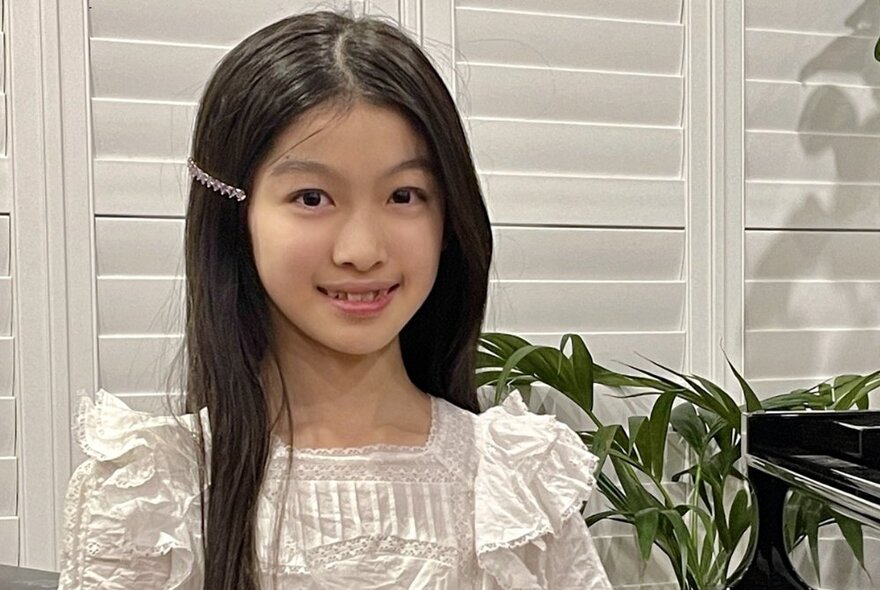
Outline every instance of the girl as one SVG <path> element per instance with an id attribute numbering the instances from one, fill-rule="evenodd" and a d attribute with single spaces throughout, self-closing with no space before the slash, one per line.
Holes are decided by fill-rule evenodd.
<path id="1" fill-rule="evenodd" d="M 396 28 L 377 20 L 320 12 L 290 17 L 254 33 L 225 56 L 210 79 L 199 107 L 189 168 L 193 178 L 186 217 L 186 416 L 155 416 L 134 411 L 103 390 L 80 401 L 76 436 L 89 459 L 72 474 L 66 501 L 61 588 L 175 589 L 338 588 L 610 589 L 580 509 L 591 493 L 596 460 L 572 430 L 551 416 L 530 414 L 517 393 L 480 415 L 474 383 L 476 345 L 484 313 L 492 248 L 492 233 L 463 127 L 446 86 L 417 45 Z"/>

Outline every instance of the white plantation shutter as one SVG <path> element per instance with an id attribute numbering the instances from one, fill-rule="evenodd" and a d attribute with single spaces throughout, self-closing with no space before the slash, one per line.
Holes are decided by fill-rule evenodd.
<path id="1" fill-rule="evenodd" d="M 880 224 L 880 66 L 872 57 L 880 11 L 879 5 L 858 0 L 778 2 L 767 0 L 749 0 L 746 4 L 745 64 L 746 140 L 746 373 L 766 395 L 813 384 L 829 376 L 851 372 L 868 373 L 880 367 Z"/>
<path id="2" fill-rule="evenodd" d="M 871 57 L 880 29 L 880 4 L 856 0 L 777 2 L 770 0 L 749 0 L 746 4 L 745 65 L 745 128 L 746 222 L 745 297 L 746 375 L 763 396 L 811 386 L 832 375 L 871 372 L 880 368 L 880 114 L 880 65 Z M 880 537 L 876 529 L 865 528 L 866 567 L 875 580 L 869 580 L 857 564 L 847 543 L 834 527 L 820 537 L 822 588 L 868 588 L 876 586 Z M 806 552 L 797 551 L 791 560 L 810 586 L 820 586 Z"/>
<path id="3" fill-rule="evenodd" d="M 19 519 L 17 502 L 18 484 L 18 456 L 20 451 L 16 444 L 18 414 L 13 382 L 13 305 L 10 257 L 10 227 L 12 208 L 11 164 L 7 142 L 8 133 L 8 116 L 7 83 L 8 57 L 6 27 L 7 20 L 5 2 L 0 1 L 0 539 L 7 541 L 0 544 L 0 564 L 18 564 Z"/>
<path id="4" fill-rule="evenodd" d="M 637 361 L 634 350 L 680 369 L 684 364 L 686 281 L 684 262 L 685 228 L 685 149 L 682 117 L 684 98 L 682 1 L 666 0 L 649 4 L 588 1 L 456 0 L 454 18 L 454 39 L 460 79 L 458 98 L 466 119 L 494 226 L 497 246 L 486 329 L 517 333 L 536 343 L 558 345 L 564 332 L 580 333 L 599 361 Z"/>
<path id="5" fill-rule="evenodd" d="M 142 410 L 162 411 L 163 379 L 182 332 L 183 219 L 188 181 L 184 171 L 197 100 L 213 66 L 237 41 L 263 25 L 301 10 L 350 6 L 396 19 L 422 42 L 440 68 L 464 115 L 497 240 L 485 329 L 517 333 L 535 342 L 557 346 L 564 332 L 581 333 L 598 361 L 620 369 L 614 360 L 644 364 L 638 353 L 673 367 L 698 372 L 729 385 L 720 344 L 766 395 L 839 373 L 880 367 L 880 157 L 880 67 L 871 60 L 880 6 L 863 0 L 748 0 L 745 4 L 686 0 L 502 0 L 240 1 L 94 0 L 84 3 L 43 0 L 10 24 L 8 2 L 1 1 L 0 142 L 0 541 L 0 562 L 45 567 L 43 548 L 60 522 L 59 495 L 71 470 L 82 458 L 69 436 L 69 404 L 79 388 L 103 387 Z M 616 588 L 673 588 L 673 574 L 660 558 L 642 569 L 628 528 L 605 522 L 593 531 Z M 611 421 L 645 410 L 645 399 L 614 408 L 606 399 L 596 411 Z M 667 453 L 671 467 L 685 460 L 674 444 Z M 54 438 L 34 436 L 51 419 Z M 24 100 L 39 95 L 41 109 Z M 590 509 L 603 508 L 597 495 Z"/>

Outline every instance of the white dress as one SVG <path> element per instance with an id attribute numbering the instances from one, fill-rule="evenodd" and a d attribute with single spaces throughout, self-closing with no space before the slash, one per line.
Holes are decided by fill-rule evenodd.
<path id="1" fill-rule="evenodd" d="M 579 509 L 593 491 L 596 460 L 573 430 L 552 416 L 532 414 L 515 391 L 501 404 L 475 416 L 440 397 L 432 397 L 432 425 L 425 446 L 374 445 L 336 449 L 294 449 L 292 475 L 286 496 L 282 493 L 290 448 L 274 435 L 266 479 L 259 498 L 257 521 L 257 555 L 264 589 L 271 589 L 274 574 L 279 589 L 423 589 L 529 590 L 548 589 L 607 590 L 612 589 Z M 75 428 L 79 444 L 89 458 L 74 471 L 67 490 L 59 590 L 88 589 L 115 590 L 202 589 L 204 561 L 201 539 L 194 414 L 176 419 L 133 411 L 116 397 L 100 389 L 93 400 L 84 394 L 80 399 Z M 273 553 L 274 525 L 285 504 L 277 561 Z M 207 409 L 199 414 L 209 436 Z"/>

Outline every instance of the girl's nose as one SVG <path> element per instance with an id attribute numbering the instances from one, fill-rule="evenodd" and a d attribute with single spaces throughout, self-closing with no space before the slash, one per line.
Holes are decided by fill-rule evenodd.
<path id="1" fill-rule="evenodd" d="M 384 263 L 387 258 L 384 230 L 378 216 L 365 211 L 361 211 L 352 215 L 341 227 L 335 241 L 333 256 L 335 264 L 339 266 L 350 264 L 360 271 L 368 271 L 379 263 Z"/>

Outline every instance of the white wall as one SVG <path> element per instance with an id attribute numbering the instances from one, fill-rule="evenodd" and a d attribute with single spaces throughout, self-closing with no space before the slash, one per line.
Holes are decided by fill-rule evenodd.
<path id="1" fill-rule="evenodd" d="M 716 0 L 384 0 L 368 2 L 370 11 L 392 15 L 420 39 L 439 64 L 465 115 L 492 220 L 497 244 L 485 330 L 512 331 L 538 343 L 557 345 L 564 332 L 581 333 L 599 362 L 642 362 L 635 352 L 733 387 L 719 344 L 766 395 L 843 372 L 868 371 L 880 366 L 880 232 L 880 69 L 869 53 L 880 26 L 878 4 L 867 0 L 748 0 L 744 5 Z M 183 168 L 196 101 L 212 66 L 234 43 L 263 24 L 317 3 L 284 1 L 20 0 L 3 20 L 6 73 L 0 85 L 0 122 L 12 121 L 0 154 L 0 540 L 0 562 L 53 568 L 61 499 L 70 471 L 82 458 L 69 436 L 70 405 L 79 389 L 105 388 L 141 409 L 158 409 L 165 367 L 183 326 L 168 305 L 179 301 L 185 181 Z M 594 532 L 615 584 L 621 588 L 673 588 L 673 574 L 659 561 L 642 569 L 628 529 L 603 524 Z M 600 410 L 612 418 L 644 409 L 643 405 L 607 403 Z"/>

